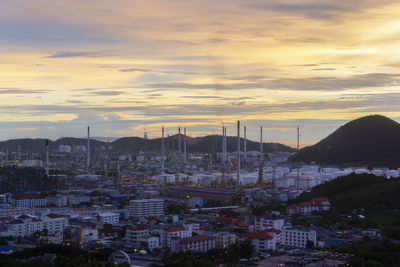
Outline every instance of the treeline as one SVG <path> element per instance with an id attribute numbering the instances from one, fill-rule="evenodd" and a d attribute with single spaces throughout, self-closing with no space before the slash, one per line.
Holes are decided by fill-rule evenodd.
<path id="1" fill-rule="evenodd" d="M 108 261 L 112 251 L 108 249 L 102 249 L 98 252 L 92 253 L 75 246 L 68 246 L 51 244 L 47 244 L 34 248 L 29 248 L 14 252 L 8 255 L 4 254 L 0 254 L 0 266 L 12 266 L 10 267 L 31 266 L 40 267 L 45 266 L 58 266 L 62 267 L 66 266 L 75 267 L 83 267 L 100 266 L 109 267 L 114 266 L 114 264 Z M 52 265 L 42 260 L 41 257 L 45 254 L 56 254 L 57 256 Z"/>
<path id="2" fill-rule="evenodd" d="M 400 209 L 400 182 L 399 178 L 388 179 L 383 177 L 379 177 L 371 174 L 357 174 L 353 173 L 346 176 L 340 177 L 315 187 L 309 192 L 302 193 L 299 197 L 295 199 L 292 203 L 297 203 L 319 197 L 326 197 L 330 199 L 331 203 L 339 212 L 346 213 L 350 213 L 357 210 L 369 213 L 380 212 L 383 210 L 391 210 Z"/>
<path id="3" fill-rule="evenodd" d="M 28 167 L 0 167 L 0 192 L 3 193 L 7 192 L 16 193 L 28 192 L 37 191 L 49 191 L 57 189 L 62 189 L 63 185 L 61 181 L 54 177 L 46 177 L 44 169 Z"/>

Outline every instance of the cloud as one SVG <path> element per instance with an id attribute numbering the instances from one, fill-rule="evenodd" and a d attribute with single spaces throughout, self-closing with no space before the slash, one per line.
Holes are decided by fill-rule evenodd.
<path id="1" fill-rule="evenodd" d="M 30 89 L 12 88 L 11 88 L 4 87 L 0 88 L 0 94 L 23 94 L 21 95 L 28 94 L 41 94 L 50 92 L 53 90 L 35 89 Z"/>
<path id="2" fill-rule="evenodd" d="M 156 70 L 152 69 L 134 68 L 129 68 L 127 69 L 122 69 L 119 71 L 124 72 L 152 72 L 166 74 L 180 74 L 189 75 L 193 75 L 200 74 L 196 72 L 180 71 L 170 71 Z"/>
<path id="3" fill-rule="evenodd" d="M 195 89 L 200 90 L 204 89 L 225 90 L 236 90 L 259 89 L 282 89 L 304 91 L 310 90 L 323 91 L 340 91 L 358 88 L 381 87 L 395 86 L 400 85 L 400 74 L 384 73 L 371 73 L 367 74 L 352 75 L 347 77 L 336 77 L 320 76 L 305 78 L 270 78 L 260 76 L 259 80 L 252 76 L 248 77 L 244 76 L 240 77 L 236 77 L 236 79 L 241 79 L 248 82 L 232 83 L 226 83 L 222 84 L 212 83 L 195 84 L 189 83 L 160 83 L 146 85 L 150 88 L 154 88 L 185 89 Z"/>
<path id="4" fill-rule="evenodd" d="M 92 58 L 109 57 L 113 57 L 119 55 L 113 50 L 102 50 L 100 51 L 74 51 L 76 52 L 68 51 L 61 52 L 48 56 L 46 57 L 48 58 L 66 58 L 85 57 Z"/>

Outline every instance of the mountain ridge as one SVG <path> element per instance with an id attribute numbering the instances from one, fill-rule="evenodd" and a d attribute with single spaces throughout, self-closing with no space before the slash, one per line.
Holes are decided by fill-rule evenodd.
<path id="1" fill-rule="evenodd" d="M 87 142 L 86 138 L 63 137 L 54 141 L 42 138 L 30 138 L 12 139 L 0 142 L 0 150 L 3 151 L 8 150 L 13 151 L 17 151 L 19 145 L 21 148 L 21 152 L 37 152 L 44 151 L 45 140 L 49 140 L 49 145 L 50 149 L 56 149 L 61 145 L 70 145 L 71 147 L 81 145 L 86 146 Z M 141 137 L 122 137 L 110 142 L 109 145 L 113 147 L 112 151 L 124 153 L 133 152 L 133 153 L 146 150 L 159 152 L 161 149 L 161 138 L 149 139 L 145 139 Z M 187 150 L 189 153 L 196 152 L 204 153 L 219 152 L 221 151 L 222 143 L 222 135 L 206 135 L 208 136 L 196 137 L 187 136 Z M 263 145 L 264 153 L 277 151 L 290 152 L 294 152 L 295 149 L 279 143 L 264 143 Z M 178 135 L 176 135 L 165 137 L 165 150 L 178 149 Z M 109 142 L 90 139 L 91 148 L 95 151 L 101 150 L 102 146 L 106 147 Z M 232 152 L 236 150 L 236 145 L 237 137 L 229 136 L 227 138 L 227 148 L 228 152 Z M 259 150 L 259 142 L 247 140 L 247 151 Z M 182 151 L 183 149 L 183 134 L 182 136 Z M 243 144 L 243 138 L 241 138 L 241 147 Z"/>
<path id="2" fill-rule="evenodd" d="M 340 127 L 328 136 L 316 144 L 301 149 L 289 159 L 293 161 L 310 162 L 315 162 L 323 164 L 367 164 L 371 166 L 400 166 L 400 124 L 393 120 L 384 116 L 378 115 L 370 115 L 353 120 Z"/>

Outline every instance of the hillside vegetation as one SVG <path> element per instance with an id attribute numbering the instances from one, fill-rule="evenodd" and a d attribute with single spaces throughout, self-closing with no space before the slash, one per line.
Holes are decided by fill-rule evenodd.
<path id="1" fill-rule="evenodd" d="M 302 149 L 290 158 L 292 161 L 313 162 L 324 164 L 367 164 L 371 166 L 400 166 L 400 124 L 395 121 L 383 116 L 377 115 L 373 115 L 360 118 L 352 121 L 342 126 L 327 137 L 316 144 Z"/>

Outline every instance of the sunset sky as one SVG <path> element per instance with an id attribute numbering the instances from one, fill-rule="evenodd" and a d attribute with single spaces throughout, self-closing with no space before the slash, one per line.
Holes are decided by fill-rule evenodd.
<path id="1" fill-rule="evenodd" d="M 1 0 L 0 6 L 0 140 L 24 137 L 43 137 L 55 139 L 65 136 L 84 137 L 87 124 L 91 126 L 93 135 L 103 137 L 142 136 L 146 130 L 151 138 L 159 137 L 162 124 L 170 135 L 176 133 L 178 126 L 187 127 L 189 135 L 220 134 L 222 124 L 228 127 L 228 134 L 235 135 L 234 122 L 240 119 L 248 128 L 248 137 L 258 140 L 258 126 L 263 125 L 265 141 L 279 141 L 290 145 L 296 137 L 296 126 L 300 126 L 303 145 L 323 138 L 345 122 L 365 115 L 381 114 L 400 121 L 400 1 L 372 0 L 259 0 L 136 1 L 130 0 Z"/>

